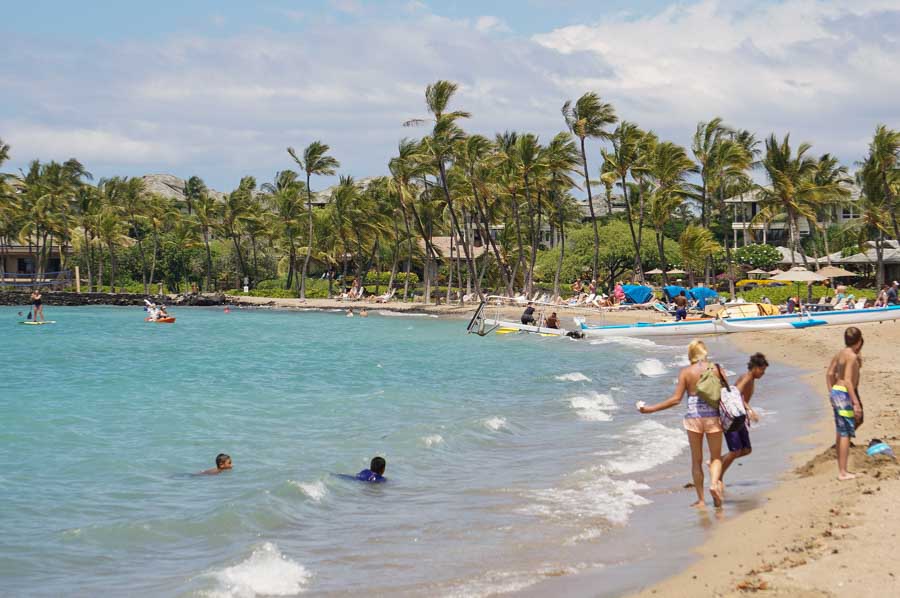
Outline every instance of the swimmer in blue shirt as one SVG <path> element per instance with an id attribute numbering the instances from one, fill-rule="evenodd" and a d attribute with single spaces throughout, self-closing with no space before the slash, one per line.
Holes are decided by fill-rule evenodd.
<path id="1" fill-rule="evenodd" d="M 369 469 L 365 469 L 359 472 L 356 477 L 356 480 L 373 483 L 381 483 L 387 480 L 383 477 L 386 467 L 386 462 L 384 458 L 377 456 L 371 460 Z"/>

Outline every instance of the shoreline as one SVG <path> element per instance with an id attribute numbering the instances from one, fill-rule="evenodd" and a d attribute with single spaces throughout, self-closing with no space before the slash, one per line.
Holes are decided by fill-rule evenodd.
<path id="1" fill-rule="evenodd" d="M 860 475 L 850 482 L 837 482 L 834 450 L 834 431 L 824 387 L 824 372 L 833 354 L 843 346 L 843 327 L 831 327 L 797 333 L 792 331 L 742 334 L 733 338 L 736 347 L 751 352 L 762 349 L 772 364 L 788 364 L 806 371 L 802 379 L 811 389 L 810 396 L 799 396 L 814 417 L 799 437 L 785 440 L 800 448 L 791 458 L 792 466 L 774 482 L 775 487 L 764 494 L 759 507 L 721 522 L 695 552 L 698 559 L 678 574 L 634 592 L 631 596 L 738 596 L 763 591 L 765 595 L 815 597 L 853 591 L 868 595 L 889 595 L 900 591 L 900 568 L 891 557 L 900 528 L 893 497 L 900 491 L 900 466 L 896 462 L 869 459 L 864 452 L 869 439 L 877 437 L 900 449 L 900 399 L 895 399 L 900 370 L 893 357 L 900 334 L 894 323 L 860 324 L 865 340 L 860 386 L 866 417 L 850 456 L 850 469 Z"/>

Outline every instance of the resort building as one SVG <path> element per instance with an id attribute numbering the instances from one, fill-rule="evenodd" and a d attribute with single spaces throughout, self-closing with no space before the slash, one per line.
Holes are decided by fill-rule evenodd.
<path id="1" fill-rule="evenodd" d="M 7 282 L 29 282 L 34 280 L 37 269 L 36 258 L 36 248 L 32 245 L 6 244 L 0 244 L 0 279 Z M 45 279 L 53 279 L 57 278 L 61 269 L 62 255 L 60 246 L 54 245 L 48 249 L 49 254 L 44 270 Z M 64 249 L 67 255 L 71 253 L 71 246 Z"/>
<path id="2" fill-rule="evenodd" d="M 755 191 L 741 196 L 724 200 L 726 204 L 731 207 L 733 211 L 732 230 L 734 247 L 756 243 L 766 243 L 774 245 L 783 245 L 789 242 L 790 235 L 786 218 L 778 217 L 768 222 L 753 222 L 761 210 L 761 201 L 757 192 Z M 837 211 L 837 224 L 843 224 L 858 217 L 858 213 L 852 203 L 860 197 L 858 188 L 852 187 L 850 200 Z M 801 238 L 809 237 L 812 226 L 806 218 L 801 217 L 798 221 L 798 226 Z"/>

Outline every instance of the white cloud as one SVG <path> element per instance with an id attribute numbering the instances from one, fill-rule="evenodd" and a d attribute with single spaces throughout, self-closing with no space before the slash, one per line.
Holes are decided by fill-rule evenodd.
<path id="1" fill-rule="evenodd" d="M 341 173 L 363 176 L 382 174 L 400 138 L 425 132 L 402 128 L 402 121 L 424 114 L 424 86 L 440 78 L 461 84 L 454 106 L 474 113 L 465 129 L 489 135 L 506 129 L 535 131 L 544 141 L 563 128 L 561 103 L 593 89 L 615 105 L 619 115 L 685 144 L 699 121 L 722 115 L 730 124 L 755 131 L 760 138 L 773 131 L 814 143 L 814 152 L 837 152 L 848 164 L 860 158 L 876 121 L 900 126 L 900 80 L 895 64 L 900 51 L 900 9 L 893 3 L 861 0 L 846 8 L 837 2 L 790 1 L 758 9 L 749 0 L 676 6 L 646 17 L 610 16 L 597 23 L 562 28 L 526 39 L 516 35 L 490 35 L 506 26 L 498 17 L 483 16 L 475 20 L 451 20 L 420 10 L 403 17 L 316 23 L 299 35 L 264 30 L 229 36 L 177 36 L 161 41 L 57 47 L 43 39 L 17 40 L 0 63 L 0 84 L 8 93 L 0 105 L 0 137 L 12 144 L 13 169 L 33 158 L 62 159 L 77 155 L 99 176 L 166 170 L 182 176 L 199 174 L 216 188 L 229 189 L 246 173 L 268 181 L 276 170 L 292 166 L 284 148 L 323 139 L 342 162 Z"/>
<path id="2" fill-rule="evenodd" d="M 497 17 L 487 15 L 478 17 L 475 22 L 475 27 L 477 31 L 484 33 L 499 32 L 503 33 L 510 32 L 510 29 L 506 23 Z"/>

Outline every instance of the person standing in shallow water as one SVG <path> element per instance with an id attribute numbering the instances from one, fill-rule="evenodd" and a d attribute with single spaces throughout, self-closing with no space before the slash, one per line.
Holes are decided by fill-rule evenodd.
<path id="1" fill-rule="evenodd" d="M 851 438 L 855 437 L 855 431 L 863 423 L 863 409 L 858 393 L 861 359 L 860 355 L 864 342 L 861 331 L 855 327 L 850 327 L 845 330 L 844 337 L 845 347 L 833 357 L 826 374 L 826 382 L 834 415 L 836 430 L 836 448 L 839 473 L 838 479 L 842 481 L 852 479 L 857 476 L 848 470 L 848 461 Z"/>
<path id="2" fill-rule="evenodd" d="M 706 437 L 710 455 L 710 492 L 716 507 L 720 507 L 724 494 L 724 485 L 721 480 L 722 466 L 721 454 L 723 433 L 718 411 L 699 397 L 697 393 L 697 387 L 701 377 L 709 368 L 718 367 L 708 362 L 708 351 L 703 341 L 695 340 L 688 345 L 688 354 L 690 365 L 680 370 L 675 390 L 670 398 L 651 406 L 637 404 L 641 413 L 653 413 L 674 407 L 680 403 L 684 395 L 688 396 L 687 412 L 683 420 L 683 425 L 687 432 L 691 450 L 692 474 L 697 501 L 690 506 L 697 507 L 704 506 L 703 438 Z"/>
<path id="3" fill-rule="evenodd" d="M 763 377 L 769 364 L 762 353 L 756 353 L 751 356 L 747 366 L 749 370 L 736 381 L 735 386 L 741 394 L 749 420 L 753 422 L 758 421 L 758 417 L 749 404 L 755 389 L 755 381 Z M 748 423 L 745 421 L 738 430 L 725 433 L 725 438 L 729 451 L 723 458 L 722 469 L 722 479 L 724 480 L 725 473 L 733 462 L 737 459 L 751 454 L 752 448 L 749 437 Z"/>
<path id="4" fill-rule="evenodd" d="M 36 289 L 31 293 L 32 309 L 32 320 L 37 322 L 40 317 L 40 321 L 44 321 L 42 302 L 42 294 L 40 289 Z"/>

